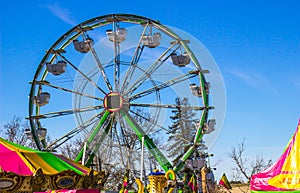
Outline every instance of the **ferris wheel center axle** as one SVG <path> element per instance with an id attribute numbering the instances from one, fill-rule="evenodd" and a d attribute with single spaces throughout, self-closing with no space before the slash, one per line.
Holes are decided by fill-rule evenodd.
<path id="1" fill-rule="evenodd" d="M 123 106 L 124 101 L 122 96 L 117 92 L 112 92 L 108 93 L 105 97 L 103 102 L 104 108 L 110 112 L 115 112 L 120 110 Z"/>

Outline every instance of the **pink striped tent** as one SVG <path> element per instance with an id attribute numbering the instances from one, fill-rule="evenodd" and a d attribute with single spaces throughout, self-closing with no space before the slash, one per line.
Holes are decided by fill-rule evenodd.
<path id="1" fill-rule="evenodd" d="M 76 172 L 77 174 L 84 175 L 88 174 L 92 170 L 67 158 L 61 155 L 56 154 L 49 152 L 45 152 L 36 150 L 19 145 L 0 138 L 0 171 L 12 172 L 19 175 L 28 176 L 32 175 L 40 168 L 42 169 L 44 174 L 56 174 L 63 171 L 67 170 L 71 170 Z"/>
<path id="2" fill-rule="evenodd" d="M 288 144 L 284 152 L 278 160 L 271 166 L 265 170 L 259 173 L 252 176 L 250 184 L 251 193 L 270 193 L 274 192 L 289 193 L 300 193 L 300 120 L 296 131 L 291 139 Z"/>

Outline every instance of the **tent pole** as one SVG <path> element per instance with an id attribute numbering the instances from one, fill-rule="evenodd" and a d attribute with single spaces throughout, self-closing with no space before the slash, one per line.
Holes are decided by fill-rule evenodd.
<path id="1" fill-rule="evenodd" d="M 144 160 L 143 161 L 144 157 L 144 135 L 142 138 L 142 145 L 141 150 L 142 148 L 141 157 L 141 171 L 140 180 L 143 181 L 143 170 L 144 172 L 143 168 L 144 168 L 143 164 Z"/>
<path id="2" fill-rule="evenodd" d="M 84 142 L 84 148 L 82 160 L 82 165 L 85 165 L 85 160 L 86 148 L 87 144 L 88 143 Z"/>

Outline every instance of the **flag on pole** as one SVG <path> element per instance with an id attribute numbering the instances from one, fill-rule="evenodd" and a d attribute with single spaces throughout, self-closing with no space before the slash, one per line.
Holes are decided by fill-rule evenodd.
<path id="1" fill-rule="evenodd" d="M 232 189 L 232 188 L 225 174 L 225 172 L 222 176 L 222 177 L 219 182 L 219 184 L 223 186 L 227 189 Z"/>
<path id="2" fill-rule="evenodd" d="M 189 183 L 188 181 L 188 185 L 191 189 L 193 193 L 196 193 L 197 191 L 197 186 L 196 181 L 193 173 L 192 178 L 191 176 Z"/>
<path id="3" fill-rule="evenodd" d="M 128 185 L 128 178 L 129 174 L 127 171 L 124 176 L 123 181 L 122 187 L 119 192 L 120 193 L 128 193 L 127 187 Z"/>

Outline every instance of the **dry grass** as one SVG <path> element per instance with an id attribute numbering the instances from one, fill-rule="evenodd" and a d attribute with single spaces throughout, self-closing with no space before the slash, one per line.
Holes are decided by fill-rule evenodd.
<path id="1" fill-rule="evenodd" d="M 232 185 L 231 183 L 232 187 L 232 190 L 229 191 L 224 188 L 225 187 L 220 187 L 219 191 L 217 192 L 222 193 L 230 193 L 228 192 L 233 193 L 250 193 L 250 189 L 249 184 L 238 184 Z"/>

